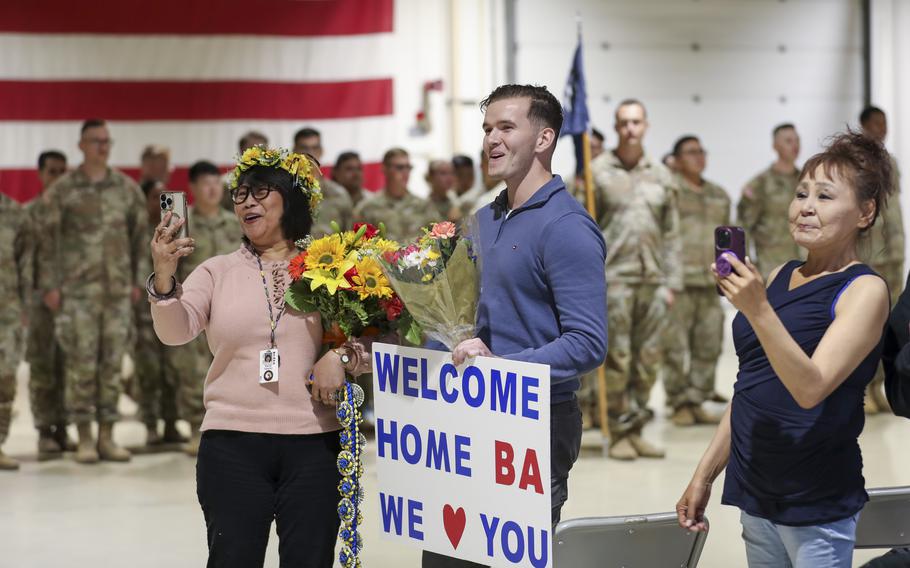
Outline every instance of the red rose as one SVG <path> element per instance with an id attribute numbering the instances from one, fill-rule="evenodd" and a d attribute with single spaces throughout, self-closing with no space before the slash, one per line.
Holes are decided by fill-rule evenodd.
<path id="1" fill-rule="evenodd" d="M 364 238 L 368 240 L 379 234 L 379 232 L 377 228 L 371 224 L 367 223 L 360 222 L 353 225 L 353 230 L 356 234 L 362 226 L 366 226 L 366 230 L 364 234 Z"/>
<path id="2" fill-rule="evenodd" d="M 394 321 L 398 319 L 403 311 L 404 306 L 397 294 L 390 299 L 385 299 L 380 301 L 380 307 L 386 311 L 387 319 L 390 321 Z"/>

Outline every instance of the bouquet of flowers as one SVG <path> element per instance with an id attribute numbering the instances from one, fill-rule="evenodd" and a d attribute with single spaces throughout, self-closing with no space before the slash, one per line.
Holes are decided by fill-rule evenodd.
<path id="1" fill-rule="evenodd" d="M 285 296 L 285 304 L 300 312 L 320 312 L 325 331 L 324 342 L 338 347 L 350 337 L 374 336 L 396 330 L 419 337 L 420 331 L 383 273 L 379 260 L 381 254 L 398 250 L 398 243 L 384 238 L 382 225 L 379 229 L 368 224 L 356 224 L 353 231 L 343 231 L 333 222 L 334 233 L 319 239 L 308 238 L 296 244 L 304 251 L 290 261 L 289 270 L 292 282 Z M 358 428 L 363 419 L 359 408 L 365 395 L 358 385 L 347 382 L 339 393 L 336 414 L 343 428 L 340 434 L 342 449 L 337 459 L 337 466 L 342 478 L 338 487 L 340 497 L 338 512 L 341 521 L 339 537 L 342 542 L 339 561 L 344 568 L 359 568 L 362 539 L 358 528 L 362 521 L 360 506 L 364 498 L 361 480 L 363 471 L 362 456 L 366 440 Z"/>
<path id="2" fill-rule="evenodd" d="M 441 342 L 451 350 L 459 343 L 474 336 L 479 284 L 479 273 L 473 239 L 466 235 L 469 231 L 463 229 L 462 236 L 458 236 L 456 226 L 450 222 L 442 222 L 423 229 L 424 234 L 415 242 L 397 250 L 384 252 L 381 262 L 385 275 L 399 297 L 403 300 L 409 314 L 420 326 L 428 338 Z"/>

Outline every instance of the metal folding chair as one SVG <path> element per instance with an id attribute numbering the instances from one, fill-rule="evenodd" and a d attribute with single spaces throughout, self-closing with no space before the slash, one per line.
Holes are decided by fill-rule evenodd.
<path id="1" fill-rule="evenodd" d="M 891 548 L 910 547 L 910 486 L 879 488 L 867 490 L 870 498 L 860 514 L 857 525 L 855 549 L 880 548 Z"/>
<path id="2" fill-rule="evenodd" d="M 679 527 L 676 513 L 660 513 L 647 515 L 585 518 L 567 520 L 558 524 L 555 531 L 554 568 L 661 568 L 665 567 L 696 568 L 708 533 L 693 533 Z"/>

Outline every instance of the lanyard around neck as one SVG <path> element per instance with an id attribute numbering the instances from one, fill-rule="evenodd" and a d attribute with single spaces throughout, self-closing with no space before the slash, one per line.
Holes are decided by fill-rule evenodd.
<path id="1" fill-rule="evenodd" d="M 260 275 L 262 279 L 263 287 L 268 306 L 270 326 L 270 348 L 272 349 L 276 348 L 276 329 L 281 318 L 285 311 L 285 305 L 282 306 L 278 313 L 277 317 L 274 316 L 273 308 L 270 296 L 269 295 L 268 284 L 262 262 L 259 254 L 254 253 L 259 267 Z"/>

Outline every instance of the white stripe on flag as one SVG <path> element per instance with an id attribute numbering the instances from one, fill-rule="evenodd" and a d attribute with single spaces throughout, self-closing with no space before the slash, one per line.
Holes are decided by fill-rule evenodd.
<path id="1" fill-rule="evenodd" d="M 321 131 L 325 164 L 332 164 L 339 153 L 350 150 L 357 151 L 365 163 L 380 161 L 384 152 L 395 144 L 398 133 L 394 116 L 335 120 L 311 121 L 304 124 L 285 121 L 188 121 L 166 122 L 109 122 L 111 137 L 115 140 L 110 163 L 125 166 L 138 164 L 142 149 L 148 144 L 163 144 L 171 149 L 172 164 L 190 164 L 200 159 L 206 159 L 219 163 L 230 163 L 238 150 L 238 139 L 248 130 L 259 130 L 267 136 L 271 145 L 292 146 L 294 133 L 303 126 L 311 126 Z M 68 121 L 58 122 L 29 121 L 25 122 L 0 122 L 0 168 L 33 168 L 41 150 L 54 148 L 66 153 L 71 163 L 78 164 L 82 156 L 77 147 L 81 123 Z"/>
<path id="2" fill-rule="evenodd" d="M 396 39 L 393 34 L 304 38 L 227 36 L 8 34 L 0 34 L 0 78 L 30 80 L 237 80 L 245 81 L 328 82 L 393 77 L 400 57 L 396 57 Z"/>

